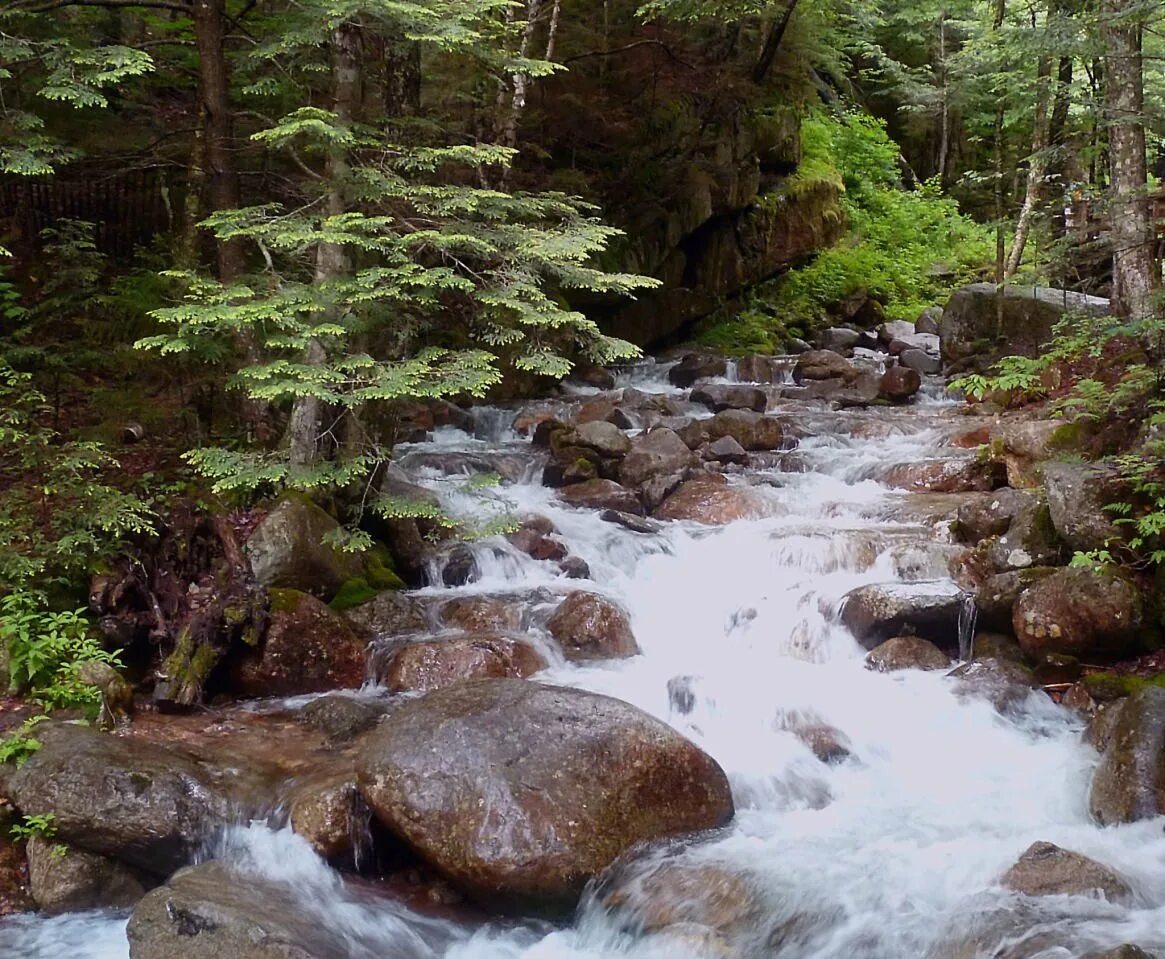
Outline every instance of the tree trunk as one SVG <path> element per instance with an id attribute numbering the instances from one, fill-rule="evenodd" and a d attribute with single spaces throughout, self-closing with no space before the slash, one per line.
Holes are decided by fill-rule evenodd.
<path id="1" fill-rule="evenodd" d="M 1050 133 L 1051 69 L 1051 56 L 1045 55 L 1039 58 L 1037 70 L 1037 95 L 1033 125 L 1032 153 L 1029 162 L 1025 197 L 1018 220 L 1011 250 L 1007 260 L 1005 278 L 1010 279 L 1018 271 L 1037 208 L 1042 199 L 1048 164 L 1048 149 Z"/>
<path id="2" fill-rule="evenodd" d="M 752 82 L 759 84 L 764 82 L 768 75 L 779 51 L 783 39 L 798 5 L 799 0 L 787 0 L 787 6 L 780 18 L 774 22 L 768 33 L 764 46 L 752 72 Z"/>
<path id="3" fill-rule="evenodd" d="M 1101 30 L 1106 62 L 1105 108 L 1109 137 L 1111 172 L 1110 233 L 1113 246 L 1113 313 L 1119 316 L 1142 320 L 1153 310 L 1153 296 L 1160 283 L 1147 189 L 1148 179 L 1144 117 L 1143 24 L 1129 15 L 1133 0 L 1103 0 Z"/>
<path id="4" fill-rule="evenodd" d="M 1004 315 L 1004 285 L 1006 277 L 1006 244 L 1004 228 L 1005 209 L 1004 204 L 1004 134 L 1005 104 L 1002 91 L 998 91 L 997 98 L 994 129 L 994 212 L 996 220 L 996 264 L 995 275 L 997 287 L 996 304 L 996 336 L 1002 336 Z M 996 0 L 993 23 L 994 30 L 997 36 L 1002 28 L 1006 13 L 1006 0 Z"/>
<path id="5" fill-rule="evenodd" d="M 528 95 L 529 77 L 519 71 L 513 74 L 511 78 L 512 90 L 509 107 L 502 129 L 501 144 L 512 149 L 517 147 L 520 120 L 526 106 Z M 526 22 L 524 26 L 517 56 L 524 59 L 529 56 L 536 27 L 536 21 L 541 9 L 542 0 L 527 0 Z M 508 183 L 508 168 L 503 177 L 503 185 Z"/>
<path id="6" fill-rule="evenodd" d="M 950 88 L 946 49 L 946 27 L 948 15 L 945 10 L 940 13 L 939 26 L 939 64 L 941 83 L 940 136 L 939 155 L 937 165 L 937 175 L 940 186 L 946 186 L 951 131 L 950 114 Z"/>
<path id="7" fill-rule="evenodd" d="M 333 30 L 330 40 L 330 56 L 333 111 L 340 125 L 349 126 L 354 120 L 360 93 L 360 34 L 353 23 L 344 23 Z M 325 405 L 318 397 L 301 395 L 294 402 L 287 433 L 287 444 L 291 466 L 310 466 L 321 458 L 323 439 L 321 435 Z M 346 210 L 345 191 L 350 168 L 346 148 L 339 146 L 330 149 L 324 174 L 329 186 L 325 202 L 325 216 L 330 217 L 342 215 Z M 350 266 L 343 244 L 320 243 L 316 246 L 314 281 L 319 287 L 344 275 Z M 321 367 L 327 360 L 326 351 L 318 341 L 312 340 L 305 352 L 304 363 Z"/>

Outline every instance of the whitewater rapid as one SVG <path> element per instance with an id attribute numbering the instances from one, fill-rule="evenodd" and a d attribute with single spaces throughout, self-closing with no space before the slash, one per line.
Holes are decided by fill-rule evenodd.
<path id="1" fill-rule="evenodd" d="M 601 520 L 596 511 L 565 509 L 531 470 L 526 482 L 485 488 L 427 466 L 412 473 L 454 514 L 478 524 L 503 515 L 541 514 L 551 519 L 572 554 L 586 560 L 594 581 L 567 581 L 495 537 L 473 544 L 481 577 L 456 591 L 431 586 L 420 595 L 514 595 L 536 605 L 570 588 L 594 588 L 626 607 L 643 654 L 630 660 L 576 667 L 556 655 L 541 681 L 577 686 L 624 699 L 670 723 L 715 757 L 730 776 L 738 812 L 733 826 L 713 838 L 666 854 L 677 861 L 714 864 L 747 876 L 769 910 L 766 930 L 798 918 L 797 935 L 750 945 L 781 959 L 886 959 L 990 956 L 1004 937 L 1019 943 L 1017 955 L 1060 959 L 1129 941 L 1165 953 L 1165 854 L 1161 819 L 1103 830 L 1091 824 L 1085 799 L 1097 755 L 1082 741 L 1083 719 L 1036 692 L 1004 716 L 984 699 L 966 696 L 943 672 L 876 673 L 864 668 L 864 651 L 837 621 L 841 598 L 858 585 L 949 578 L 950 534 L 932 500 L 883 487 L 876 478 L 890 464 L 965 455 L 946 444 L 956 425 L 938 393 L 914 408 L 868 414 L 815 412 L 814 430 L 797 451 L 800 472 L 759 471 L 732 480 L 754 485 L 766 504 L 764 517 L 715 528 L 674 522 L 647 536 Z M 495 923 L 472 929 L 357 896 L 296 837 L 255 824 L 232 831 L 217 853 L 254 874 L 292 885 L 320 921 L 353 928 L 351 959 L 404 955 L 451 959 L 649 959 L 704 954 L 698 941 L 636 935 L 589 897 L 572 926 L 553 930 L 540 923 Z M 1035 902 L 1001 889 L 998 879 L 1029 845 L 1041 839 L 1090 856 L 1120 871 L 1135 892 L 1131 907 L 1077 897 Z M 124 918 L 89 914 L 50 920 L 23 918 L 0 923 L 0 957 L 28 959 L 127 959 Z M 426 450 L 530 454 L 529 442 L 508 431 L 512 411 L 478 413 L 484 439 L 447 429 Z M 821 763 L 791 729 L 805 723 L 828 725 L 842 733 L 853 756 L 837 765 Z M 655 370 L 635 375 L 636 388 L 679 395 Z M 852 436 L 857 416 L 890 421 L 870 439 Z M 1025 918 L 1017 935 L 1006 919 L 1017 912 Z"/>

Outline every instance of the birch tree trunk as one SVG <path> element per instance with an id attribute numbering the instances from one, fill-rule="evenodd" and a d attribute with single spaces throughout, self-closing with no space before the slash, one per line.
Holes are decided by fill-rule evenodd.
<path id="1" fill-rule="evenodd" d="M 1018 219 L 1012 246 L 1006 264 L 1005 279 L 1013 278 L 1019 268 L 1037 209 L 1042 200 L 1048 167 L 1048 151 L 1050 135 L 1051 75 L 1051 56 L 1045 54 L 1039 58 L 1037 70 L 1037 95 L 1033 125 L 1032 153 L 1030 159 L 1024 200 Z"/>

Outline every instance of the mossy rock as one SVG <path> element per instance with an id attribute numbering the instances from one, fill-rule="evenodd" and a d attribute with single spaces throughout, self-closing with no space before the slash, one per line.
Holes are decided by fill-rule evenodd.
<path id="1" fill-rule="evenodd" d="M 1099 703 L 1111 702 L 1124 698 L 1149 687 L 1165 687 L 1165 672 L 1149 676 L 1123 675 L 1110 672 L 1102 672 L 1085 676 L 1081 682 L 1091 697 Z"/>

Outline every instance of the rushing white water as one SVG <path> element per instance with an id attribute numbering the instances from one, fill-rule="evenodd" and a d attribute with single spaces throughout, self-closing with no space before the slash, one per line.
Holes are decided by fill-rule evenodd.
<path id="1" fill-rule="evenodd" d="M 545 515 L 572 552 L 589 563 L 594 583 L 563 580 L 553 564 L 535 562 L 496 537 L 474 545 L 479 577 L 457 594 L 561 592 L 584 584 L 620 601 L 628 610 L 643 654 L 631 660 L 580 667 L 560 661 L 540 679 L 592 689 L 627 700 L 671 723 L 716 757 L 731 779 L 739 813 L 731 829 L 696 845 L 665 852 L 675 862 L 717 865 L 742 876 L 762 906 L 749 929 L 721 940 L 699 935 L 639 935 L 625 914 L 609 913 L 598 896 L 585 901 L 575 925 L 549 933 L 535 925 L 455 929 L 376 902 L 358 900 L 292 836 L 256 828 L 235 834 L 221 853 L 241 868 L 293 885 L 322 922 L 345 923 L 392 955 L 414 942 L 417 954 L 462 959 L 577 959 L 731 954 L 726 949 L 787 959 L 885 959 L 989 956 L 1072 957 L 1127 941 L 1165 951 L 1165 851 L 1160 820 L 1101 830 L 1090 822 L 1085 798 L 1096 755 L 1081 742 L 1081 721 L 1036 692 L 1004 716 L 941 673 L 878 674 L 864 669 L 863 651 L 836 619 L 841 597 L 859 585 L 943 578 L 950 547 L 943 507 L 877 483 L 887 465 L 965 454 L 946 449 L 939 390 L 931 390 L 926 404 L 876 415 L 890 424 L 869 439 L 853 438 L 855 413 L 806 414 L 813 427 L 797 454 L 804 472 L 757 473 L 733 481 L 754 483 L 767 505 L 765 517 L 715 529 L 677 522 L 645 536 L 602 521 L 596 512 L 563 508 L 531 471 L 523 482 L 482 490 L 431 460 L 418 459 L 412 475 L 439 494 L 447 510 L 479 521 L 505 513 Z M 1031 901 L 1002 890 L 997 880 L 1027 846 L 1040 840 L 1056 843 L 1114 866 L 1135 890 L 1132 907 L 1077 896 Z M 125 959 L 122 919 L 89 916 L 0 923 L 0 957 Z M 509 413 L 477 413 L 480 439 L 446 430 L 438 445 L 446 453 L 529 455 L 529 445 L 502 428 Z M 831 726 L 843 735 L 853 756 L 837 765 L 821 763 L 792 730 L 805 724 Z M 624 384 L 668 393 L 657 367 L 627 372 Z M 535 623 L 549 605 L 535 598 Z M 1006 939 L 1015 952 L 995 952 Z M 453 595 L 433 586 L 425 594 Z"/>

